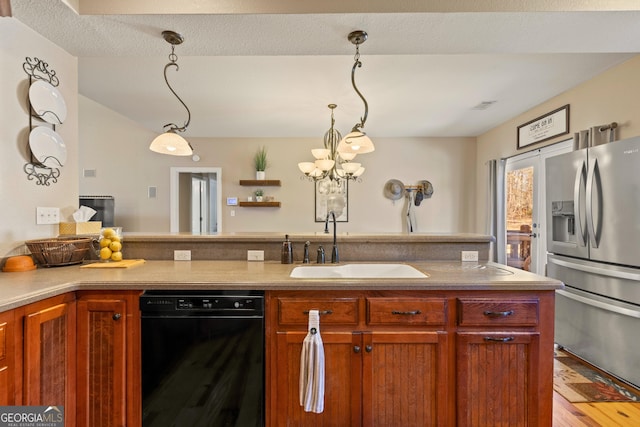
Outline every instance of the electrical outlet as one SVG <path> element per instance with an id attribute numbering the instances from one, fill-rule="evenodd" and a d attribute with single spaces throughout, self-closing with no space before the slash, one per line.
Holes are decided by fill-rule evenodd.
<path id="1" fill-rule="evenodd" d="M 191 251 L 189 250 L 174 250 L 174 260 L 177 261 L 190 261 L 191 259 Z"/>
<path id="2" fill-rule="evenodd" d="M 262 250 L 248 250 L 247 253 L 247 260 L 250 261 L 264 261 L 264 251 Z"/>
<path id="3" fill-rule="evenodd" d="M 58 224 L 60 221 L 60 209 L 53 207 L 36 207 L 36 224 Z"/>
<path id="4" fill-rule="evenodd" d="M 474 262 L 478 262 L 478 251 L 461 251 L 461 260 L 464 261 Z"/>

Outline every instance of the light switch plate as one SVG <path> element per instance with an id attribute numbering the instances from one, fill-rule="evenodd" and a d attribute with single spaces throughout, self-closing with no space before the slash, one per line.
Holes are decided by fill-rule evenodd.
<path id="1" fill-rule="evenodd" d="M 36 224 L 58 224 L 60 221 L 60 209 L 55 207 L 36 207 Z"/>

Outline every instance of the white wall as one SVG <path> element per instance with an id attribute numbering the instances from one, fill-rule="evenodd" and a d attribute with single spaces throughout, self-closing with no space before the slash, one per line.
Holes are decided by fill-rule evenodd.
<path id="1" fill-rule="evenodd" d="M 0 257 L 24 253 L 24 240 L 57 236 L 58 225 L 36 225 L 36 207 L 59 207 L 63 216 L 69 216 L 77 207 L 78 185 L 77 163 L 78 132 L 77 75 L 77 59 L 15 19 L 6 17 L 0 19 L 0 197 L 2 204 L 0 216 Z M 35 181 L 29 181 L 22 167 L 31 160 L 28 145 L 29 130 L 28 77 L 22 67 L 26 57 L 42 59 L 49 64 L 49 69 L 56 72 L 60 82 L 58 88 L 66 102 L 68 113 L 66 121 L 55 128 L 67 146 L 67 161 L 62 169 L 57 183 L 46 186 L 36 185 Z"/>
<path id="2" fill-rule="evenodd" d="M 616 67 L 610 69 L 596 77 L 543 103 L 478 137 L 477 142 L 476 183 L 477 201 L 475 231 L 481 233 L 487 232 L 486 224 L 487 218 L 487 171 L 486 162 L 491 159 L 506 158 L 529 150 L 516 150 L 516 130 L 518 126 L 567 104 L 570 106 L 569 134 L 557 137 L 549 141 L 527 147 L 527 149 L 535 149 L 571 138 L 575 132 L 599 125 L 615 122 L 619 123 L 618 140 L 640 135 L 640 83 L 640 56 L 636 56 Z"/>
<path id="3" fill-rule="evenodd" d="M 265 193 L 282 202 L 281 208 L 223 207 L 222 232 L 266 231 L 291 232 L 322 231 L 322 225 L 314 222 L 314 184 L 300 178 L 297 162 L 311 160 L 310 149 L 322 146 L 322 136 L 315 138 L 190 138 L 185 134 L 202 160 L 196 164 L 191 158 L 167 156 L 148 151 L 148 145 L 155 135 L 124 117 L 87 98 L 80 96 L 80 194 L 112 194 L 116 200 L 116 222 L 127 231 L 169 232 L 169 167 L 222 167 L 222 198 L 234 196 L 244 201 L 254 189 L 238 185 L 240 179 L 255 179 L 252 163 L 253 154 L 261 146 L 267 146 L 270 165 L 266 172 L 267 179 L 281 179 L 282 187 L 264 187 Z M 404 230 L 404 201 L 394 203 L 383 197 L 383 186 L 388 179 L 395 178 L 412 185 L 423 179 L 431 181 L 435 189 L 434 196 L 415 209 L 419 232 L 470 232 L 473 226 L 475 138 L 377 138 L 373 136 L 377 151 L 360 157 L 366 169 L 362 183 L 351 183 L 349 189 L 349 222 L 339 224 L 341 232 L 399 232 Z M 82 169 L 96 169 L 97 178 L 82 178 Z M 157 186 L 157 198 L 147 198 L 148 186 Z"/>

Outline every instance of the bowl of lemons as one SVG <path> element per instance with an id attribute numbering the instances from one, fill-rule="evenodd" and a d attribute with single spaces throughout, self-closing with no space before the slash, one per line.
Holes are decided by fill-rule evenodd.
<path id="1" fill-rule="evenodd" d="M 98 256 L 102 262 L 117 262 L 122 261 L 123 257 L 122 252 L 122 227 L 109 227 L 101 229 L 99 241 L 99 249 Z"/>

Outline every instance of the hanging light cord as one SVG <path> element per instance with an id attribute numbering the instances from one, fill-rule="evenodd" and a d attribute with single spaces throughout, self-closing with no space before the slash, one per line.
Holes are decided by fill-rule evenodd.
<path id="1" fill-rule="evenodd" d="M 164 70 L 164 78 L 166 83 L 170 90 L 185 108 L 188 114 L 188 118 L 183 127 L 178 127 L 175 123 L 171 123 L 164 125 L 164 129 L 165 128 L 169 127 L 169 131 L 180 132 L 184 132 L 189 124 L 190 122 L 191 114 L 189 109 L 182 99 L 180 98 L 171 86 L 167 78 L 167 69 L 170 67 L 175 66 L 177 72 L 179 69 L 177 62 L 178 56 L 174 53 L 175 45 L 172 44 L 172 49 L 171 53 L 169 57 L 170 62 L 165 65 Z"/>
<path id="2" fill-rule="evenodd" d="M 362 100 L 365 108 L 364 115 L 360 118 L 360 122 L 353 126 L 353 131 L 356 131 L 364 127 L 368 114 L 368 104 L 366 100 L 362 94 L 358 89 L 355 83 L 355 72 L 356 68 L 360 68 L 362 65 L 361 61 L 359 60 L 360 56 L 359 49 L 359 43 L 355 43 L 356 45 L 356 53 L 354 57 L 354 64 L 352 68 L 351 77 L 352 86 L 356 92 Z"/>

